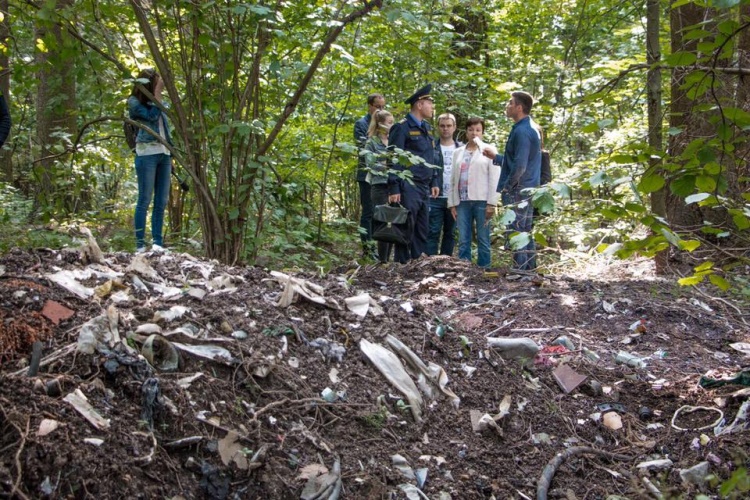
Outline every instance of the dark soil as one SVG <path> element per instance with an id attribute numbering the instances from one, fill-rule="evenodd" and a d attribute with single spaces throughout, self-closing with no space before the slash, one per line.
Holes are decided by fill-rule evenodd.
<path id="1" fill-rule="evenodd" d="M 547 462 L 570 447 L 583 446 L 618 455 L 582 452 L 564 461 L 552 479 L 549 498 L 647 497 L 644 476 L 667 497 L 700 492 L 717 496 L 717 485 L 739 467 L 747 467 L 748 431 L 714 436 L 718 411 L 680 407 L 717 408 L 730 423 L 746 396 L 731 396 L 741 387 L 733 384 L 706 391 L 697 384 L 702 374 L 711 369 L 730 375 L 748 365 L 748 358 L 728 344 L 749 341 L 749 330 L 739 309 L 710 290 L 685 289 L 642 272 L 643 262 L 610 267 L 602 275 L 527 277 L 500 272 L 489 276 L 462 262 L 443 257 L 424 258 L 408 264 L 341 269 L 324 276 L 291 271 L 285 273 L 323 288 L 329 306 L 301 298 L 286 308 L 277 305 L 285 288 L 266 269 L 226 267 L 180 254 L 146 256 L 157 275 L 129 270 L 133 255 L 109 254 L 103 264 L 87 265 L 76 252 L 41 250 L 33 252 L 14 251 L 0 259 L 0 498 L 300 498 L 310 470 L 341 466 L 342 498 L 407 498 L 398 485 L 412 483 L 393 466 L 392 455 L 402 455 L 413 469 L 428 469 L 422 492 L 430 499 L 536 498 L 538 481 Z M 439 390 L 424 396 L 422 422 L 416 422 L 404 399 L 359 349 L 362 338 L 385 346 L 388 334 L 398 338 L 426 363 L 436 363 L 448 373 L 450 389 L 462 400 L 457 410 Z M 155 370 L 138 354 L 149 331 L 136 333 L 139 326 L 153 322 L 154 314 L 178 306 L 188 308 L 179 319 L 157 321 L 164 333 L 188 327 L 165 338 L 185 344 L 222 346 L 233 359 L 208 360 L 181 351 L 178 371 Z M 117 271 L 119 287 L 83 299 L 48 278 L 59 270 Z M 561 354 L 547 348 L 534 359 L 503 359 L 487 346 L 486 337 L 528 337 L 544 348 L 562 334 L 572 341 L 574 350 Z M 102 341 L 92 355 L 75 351 L 82 325 L 111 311 L 121 343 Z M 63 399 L 75 390 L 85 395 L 93 409 L 111 423 L 99 430 Z M 471 410 L 496 415 L 505 396 L 511 396 L 508 414 L 497 421 L 499 430 L 472 431 Z M 385 314 L 361 318 L 346 309 L 345 298 L 367 292 Z M 563 362 L 588 380 L 566 395 L 551 372 Z M 707 460 L 716 481 L 699 485 L 682 482 L 679 471 Z M 342 361 L 327 358 L 308 342 L 323 338 L 347 349 Z M 645 358 L 646 368 L 632 368 L 613 361 L 620 350 Z M 41 342 L 43 357 L 37 376 L 26 376 L 34 342 Z M 66 320 L 41 311 L 51 300 L 73 312 Z M 611 410 L 619 414 L 623 427 L 614 431 L 603 424 L 602 416 Z M 669 458 L 673 466 L 655 470 L 637 467 L 640 462 Z M 109 282 L 110 276 L 78 277 L 90 289 Z M 60 425 L 47 435 L 40 435 L 40 423 L 47 418 Z M 327 387 L 335 393 L 333 403 L 320 396 Z M 192 382 L 177 382 L 197 373 L 203 374 Z"/>

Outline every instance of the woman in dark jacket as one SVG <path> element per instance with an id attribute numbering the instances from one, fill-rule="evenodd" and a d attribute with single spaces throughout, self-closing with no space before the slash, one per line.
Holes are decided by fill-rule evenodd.
<path id="1" fill-rule="evenodd" d="M 388 179 L 385 155 L 387 151 L 389 131 L 394 121 L 392 114 L 384 110 L 376 110 L 373 114 L 368 131 L 368 139 L 365 145 L 365 163 L 368 171 L 366 180 L 371 186 L 370 190 L 373 207 L 388 203 L 388 196 L 387 183 Z M 378 260 L 383 263 L 388 262 L 392 246 L 389 242 L 378 241 Z M 373 232 L 381 223 L 373 220 Z"/>
<path id="2" fill-rule="evenodd" d="M 169 149 L 152 134 L 139 128 L 136 140 L 136 150 L 135 165 L 138 187 L 138 199 L 135 209 L 135 222 L 136 252 L 143 252 L 146 248 L 145 239 L 145 228 L 148 209 L 153 199 L 153 206 L 151 222 L 152 238 L 152 251 L 164 252 L 162 231 L 165 210 L 169 196 L 172 161 Z M 146 69 L 139 72 L 138 79 L 127 102 L 130 118 L 138 121 L 155 132 L 166 142 L 171 145 L 171 140 L 166 115 L 149 96 L 142 91 L 139 82 L 160 104 L 164 83 L 155 69 Z"/>

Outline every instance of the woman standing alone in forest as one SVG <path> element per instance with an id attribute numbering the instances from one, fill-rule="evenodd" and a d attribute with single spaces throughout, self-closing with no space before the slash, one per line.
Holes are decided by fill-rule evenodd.
<path id="1" fill-rule="evenodd" d="M 136 150 L 135 165 L 138 188 L 138 198 L 135 210 L 135 219 L 136 253 L 145 251 L 145 228 L 148 209 L 153 197 L 153 207 L 151 220 L 152 238 L 152 251 L 160 252 L 164 251 L 162 234 L 164 214 L 170 190 L 170 180 L 172 161 L 170 150 L 152 134 L 139 128 L 136 139 Z M 172 144 L 165 113 L 156 105 L 161 103 L 164 82 L 154 68 L 142 70 L 127 102 L 130 118 L 139 122 L 156 132 L 168 144 Z M 153 100 L 143 92 L 141 86 L 153 95 Z"/>
<path id="2" fill-rule="evenodd" d="M 368 131 L 368 139 L 365 145 L 366 154 L 365 161 L 368 172 L 366 180 L 371 184 L 371 198 L 373 207 L 388 203 L 388 190 L 387 186 L 388 178 L 385 154 L 387 150 L 389 131 L 394 121 L 392 114 L 384 110 L 376 110 L 373 114 Z M 378 240 L 377 259 L 383 263 L 388 262 L 392 244 Z M 373 220 L 373 227 L 382 223 Z"/>

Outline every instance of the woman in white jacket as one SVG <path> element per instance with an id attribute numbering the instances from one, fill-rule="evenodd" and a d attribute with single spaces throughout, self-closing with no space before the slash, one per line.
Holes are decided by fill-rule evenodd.
<path id="1" fill-rule="evenodd" d="M 482 144 L 481 140 L 484 129 L 484 121 L 480 118 L 470 118 L 466 124 L 467 145 L 456 150 L 453 155 L 452 187 L 447 204 L 456 220 L 459 233 L 459 258 L 471 261 L 471 251 L 472 229 L 476 224 L 477 244 L 477 266 L 487 268 L 491 263 L 490 240 L 490 222 L 495 212 L 499 196 L 496 190 L 500 174 L 500 167 L 494 164 L 492 160 L 484 156 L 480 148 Z"/>

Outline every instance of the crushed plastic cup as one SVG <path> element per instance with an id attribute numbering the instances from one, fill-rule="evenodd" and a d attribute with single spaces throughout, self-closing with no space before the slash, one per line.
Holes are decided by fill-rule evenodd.
<path id="1" fill-rule="evenodd" d="M 571 351 L 575 350 L 575 346 L 573 342 L 566 336 L 559 336 L 550 344 L 553 345 L 559 345 L 564 347 L 570 351 Z"/>
<path id="2" fill-rule="evenodd" d="M 589 349 L 584 347 L 583 349 L 582 347 L 582 352 L 586 358 L 596 363 L 600 361 L 601 358 L 599 354 Z"/>
<path id="3" fill-rule="evenodd" d="M 641 369 L 646 367 L 645 361 L 641 358 L 631 353 L 624 351 L 619 351 L 615 358 L 615 362 L 619 364 L 623 364 L 632 368 Z"/>

